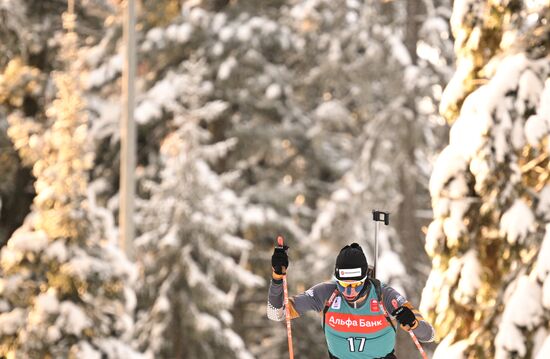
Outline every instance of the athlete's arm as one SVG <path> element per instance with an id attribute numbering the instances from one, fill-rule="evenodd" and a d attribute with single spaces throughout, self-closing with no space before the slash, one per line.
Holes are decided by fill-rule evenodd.
<path id="1" fill-rule="evenodd" d="M 413 306 L 410 302 L 392 287 L 386 285 L 382 285 L 382 293 L 384 305 L 389 315 L 400 306 L 404 306 L 412 310 L 418 323 L 418 325 L 412 330 L 420 342 L 432 342 L 435 337 L 435 331 L 431 324 L 425 320 L 420 312 L 416 309 Z"/>
<path id="2" fill-rule="evenodd" d="M 291 319 L 298 317 L 309 311 L 315 311 L 319 312 L 323 310 L 326 301 L 336 288 L 335 282 L 327 281 L 316 285 L 304 292 L 293 297 L 289 298 L 289 306 Z M 267 308 L 267 315 L 270 320 L 281 321 L 285 319 L 285 313 L 283 293 L 283 287 L 282 280 L 272 279 L 269 288 Z"/>

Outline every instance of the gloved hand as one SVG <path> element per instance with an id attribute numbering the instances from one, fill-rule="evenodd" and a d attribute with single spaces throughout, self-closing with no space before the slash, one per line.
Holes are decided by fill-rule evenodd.
<path id="1" fill-rule="evenodd" d="M 289 247 L 285 245 L 282 247 L 275 247 L 271 260 L 272 267 L 275 274 L 282 278 L 282 275 L 286 274 L 286 269 L 288 268 L 289 262 L 287 251 Z"/>
<path id="2" fill-rule="evenodd" d="M 418 326 L 418 322 L 412 310 L 405 306 L 401 306 L 395 310 L 392 314 L 397 320 L 400 324 L 405 330 L 414 329 Z"/>

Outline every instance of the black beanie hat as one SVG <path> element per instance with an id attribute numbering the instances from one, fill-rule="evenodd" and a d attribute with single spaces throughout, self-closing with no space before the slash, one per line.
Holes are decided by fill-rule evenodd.
<path id="1" fill-rule="evenodd" d="M 342 248 L 336 260 L 335 271 L 335 277 L 340 280 L 361 280 L 367 276 L 368 265 L 366 257 L 361 247 L 356 243 L 352 243 L 351 245 L 347 245 Z"/>

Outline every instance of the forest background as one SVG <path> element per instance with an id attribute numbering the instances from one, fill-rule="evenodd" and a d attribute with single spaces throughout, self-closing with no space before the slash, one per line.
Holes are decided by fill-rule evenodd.
<path id="1" fill-rule="evenodd" d="M 287 356 L 285 325 L 268 321 L 265 311 L 271 254 L 276 234 L 283 234 L 290 246 L 289 291 L 294 294 L 330 277 L 339 248 L 353 241 L 359 241 L 373 262 L 373 208 L 391 212 L 391 226 L 381 226 L 378 277 L 406 294 L 436 328 L 438 343 L 426 346 L 435 358 L 550 358 L 550 166 L 550 8 L 546 0 L 395 0 L 391 1 L 265 0 L 146 0 L 138 1 L 137 42 L 137 179 L 134 252 L 129 258 L 117 247 L 118 235 L 123 2 L 103 0 L 62 1 L 1 0 L 0 13 L 0 355 L 9 358 L 283 358 Z M 327 356 L 318 314 L 293 321 L 294 344 L 298 359 Z M 401 334 L 397 350 L 400 357 L 411 358 L 418 354 L 406 334 Z"/>

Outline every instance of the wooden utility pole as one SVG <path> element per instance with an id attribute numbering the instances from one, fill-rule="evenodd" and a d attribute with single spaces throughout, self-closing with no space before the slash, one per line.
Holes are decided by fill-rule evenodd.
<path id="1" fill-rule="evenodd" d="M 135 88 L 134 83 L 135 79 L 136 67 L 135 20 L 135 0 L 126 0 L 122 2 L 124 15 L 124 24 L 123 28 L 124 36 L 124 64 L 122 76 L 122 117 L 120 129 L 121 135 L 120 176 L 120 210 L 119 214 L 120 234 L 119 243 L 121 248 L 130 259 L 133 253 L 133 241 L 135 233 L 135 227 L 133 217 L 134 209 L 135 183 L 136 151 L 136 128 L 134 119 L 135 97 Z"/>

